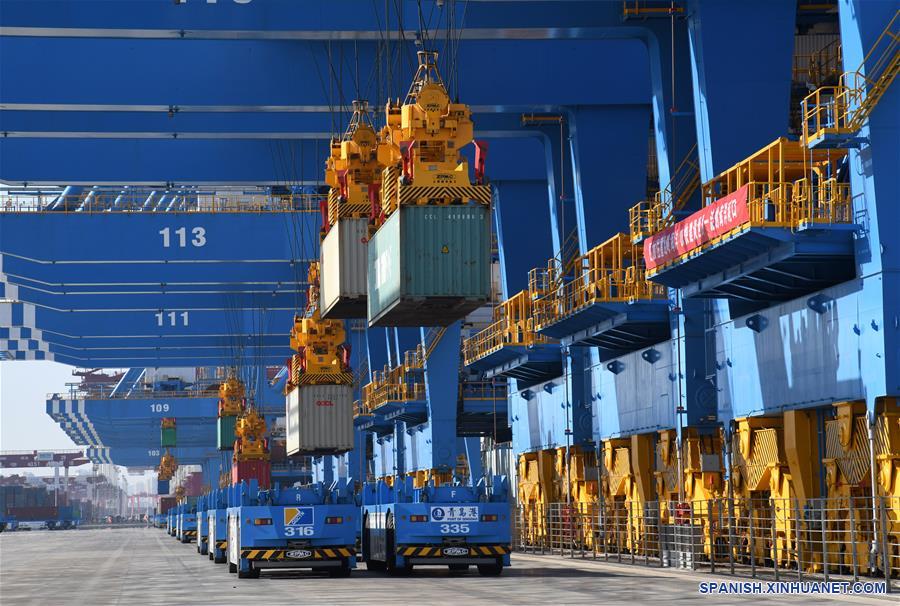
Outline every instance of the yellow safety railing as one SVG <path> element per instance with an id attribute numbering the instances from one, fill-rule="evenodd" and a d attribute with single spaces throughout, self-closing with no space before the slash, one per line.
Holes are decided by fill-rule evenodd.
<path id="1" fill-rule="evenodd" d="M 575 264 L 573 272 L 561 278 L 555 276 L 552 267 L 543 275 L 554 283 L 545 287 L 546 294 L 534 303 L 534 328 L 539 330 L 595 304 L 622 302 L 633 302 L 637 300 L 664 300 L 666 296 L 666 287 L 647 281 L 643 260 L 643 251 L 641 247 L 632 243 L 627 235 L 619 233 L 581 256 Z M 539 280 L 540 274 L 534 273 L 535 279 Z"/>
<path id="2" fill-rule="evenodd" d="M 371 412 L 388 402 L 402 402 L 424 400 L 426 396 L 423 372 L 424 363 L 445 333 L 446 327 L 433 328 L 425 337 L 427 346 L 420 343 L 414 348 L 405 352 L 402 362 L 396 366 L 390 367 L 385 366 L 382 371 L 375 371 L 371 382 L 363 386 L 362 395 L 362 409 Z"/>
<path id="3" fill-rule="evenodd" d="M 829 80 L 834 81 L 841 75 L 842 47 L 838 38 L 816 51 L 808 54 L 798 54 L 793 56 L 793 79 L 798 82 L 807 83 L 822 87 Z"/>
<path id="4" fill-rule="evenodd" d="M 87 191 L 82 194 L 62 196 L 58 194 L 37 193 L 0 195 L 0 212 L 21 213 L 71 213 L 88 214 L 128 212 L 213 213 L 320 212 L 320 204 L 326 200 L 325 195 L 313 194 L 272 195 L 268 194 L 229 194 L 225 195 L 166 192 L 159 192 L 155 198 L 149 198 L 149 191 L 139 195 L 123 195 L 114 191 L 106 191 L 95 193 Z M 167 199 L 161 201 L 161 194 L 166 194 Z"/>
<path id="5" fill-rule="evenodd" d="M 460 384 L 459 392 L 462 399 L 471 401 L 474 400 L 487 401 L 506 400 L 508 393 L 507 386 L 505 382 L 496 383 L 491 381 L 469 381 Z"/>
<path id="6" fill-rule="evenodd" d="M 837 183 L 833 178 L 814 185 L 804 178 L 792 183 L 749 183 L 748 204 L 751 226 L 761 226 L 795 228 L 810 224 L 850 223 L 852 213 L 850 188 L 848 183 Z"/>
<path id="7" fill-rule="evenodd" d="M 664 189 L 656 193 L 653 200 L 641 201 L 629 210 L 629 221 L 631 240 L 636 243 L 658 232 L 674 223 L 674 213 L 684 207 L 700 186 L 701 181 L 697 156 L 697 147 L 695 143 L 675 170 L 669 182 Z"/>
<path id="8" fill-rule="evenodd" d="M 682 14 L 685 8 L 678 3 L 668 0 L 623 0 L 623 15 L 627 17 L 667 16 L 674 14 Z"/>
<path id="9" fill-rule="evenodd" d="M 765 185 L 770 189 L 775 189 L 785 184 L 813 175 L 827 178 L 834 174 L 846 154 L 844 150 L 807 150 L 800 142 L 781 137 L 721 173 L 703 185 L 703 193 L 704 205 L 708 205 L 736 191 L 745 184 L 752 183 Z"/>
<path id="10" fill-rule="evenodd" d="M 529 291 L 523 290 L 498 305 L 494 310 L 494 322 L 484 329 L 463 342 L 464 364 L 469 365 L 507 346 L 531 347 L 556 341 L 537 333 L 534 329 L 532 314 L 532 299 Z"/>
<path id="11" fill-rule="evenodd" d="M 729 237 L 750 227 L 778 227 L 790 229 L 802 229 L 810 225 L 837 224 L 849 224 L 853 222 L 853 209 L 850 183 L 840 183 L 834 178 L 820 178 L 816 175 L 811 179 L 805 176 L 792 182 L 756 182 L 744 183 L 748 188 L 748 201 L 749 221 L 735 226 L 730 231 L 702 244 L 699 248 L 710 247 Z M 647 273 L 652 277 L 661 269 L 655 268 Z M 684 254 L 694 254 L 693 250 Z"/>
<path id="12" fill-rule="evenodd" d="M 880 99 L 900 72 L 900 10 L 898 10 L 865 57 L 862 64 L 856 71 L 844 73 L 837 85 L 820 87 L 805 98 L 801 105 L 803 120 L 802 140 L 805 145 L 829 135 L 851 135 L 858 132 Z"/>

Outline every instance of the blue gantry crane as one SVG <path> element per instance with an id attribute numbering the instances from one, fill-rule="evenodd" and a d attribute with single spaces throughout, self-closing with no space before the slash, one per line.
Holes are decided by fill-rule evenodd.
<path id="1" fill-rule="evenodd" d="M 893 161 L 897 156 L 897 16 L 891 2 L 766 3 L 689 0 L 664 2 L 478 2 L 460 14 L 435 8 L 441 22 L 464 41 L 443 51 L 449 90 L 473 108 L 477 138 L 490 148 L 490 216 L 497 249 L 496 309 L 443 331 L 370 328 L 356 332 L 366 362 L 353 452 L 316 458 L 313 472 L 327 484 L 351 478 L 361 486 L 360 537 L 373 560 L 402 571 L 430 543 L 397 516 L 435 515 L 421 500 L 450 498 L 443 489 L 460 486 L 453 507 L 503 500 L 503 473 L 514 475 L 523 542 L 545 545 L 560 526 L 583 547 L 669 559 L 677 527 L 691 527 L 691 556 L 745 558 L 817 572 L 830 567 L 885 569 L 896 539 L 897 511 L 898 258 L 889 241 L 898 221 Z M 399 27 L 419 20 L 416 2 L 399 2 L 388 10 L 338 1 L 307 12 L 288 2 L 81 3 L 81 10 L 60 14 L 43 2 L 8 0 L 0 17 L 0 66 L 7 84 L 0 93 L 0 178 L 6 186 L 0 211 L 0 351 L 5 359 L 51 359 L 70 364 L 115 367 L 280 366 L 292 352 L 284 333 L 302 303 L 307 263 L 319 258 L 321 165 L 352 98 L 403 97 L 408 81 L 397 76 L 368 91 L 350 72 L 403 74 L 429 27 L 414 34 Z M 62 399 L 48 410 L 101 460 L 139 464 L 158 432 L 125 407 L 106 412 Z M 804 535 L 824 521 L 851 550 L 834 548 L 800 562 Z M 474 443 L 510 440 L 515 464 L 481 470 Z M 744 533 L 740 549 L 722 549 L 730 529 L 743 532 L 762 502 L 781 503 L 772 519 Z M 179 461 L 201 460 L 200 426 L 185 420 Z M 335 56 L 358 57 L 357 70 L 331 70 L 325 83 L 312 77 Z M 397 145 L 404 187 L 421 148 Z M 117 432 L 126 427 L 140 436 L 140 445 L 119 445 Z M 168 69 L 164 84 L 145 86 L 162 64 Z M 735 516 L 719 516 L 710 504 L 731 503 Z M 463 452 L 471 471 L 455 472 Z"/>

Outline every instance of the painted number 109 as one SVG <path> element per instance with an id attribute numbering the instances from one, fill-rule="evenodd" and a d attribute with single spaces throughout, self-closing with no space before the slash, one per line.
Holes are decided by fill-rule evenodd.
<path id="1" fill-rule="evenodd" d="M 195 227 L 191 229 L 191 235 L 190 244 L 195 247 L 202 247 L 206 244 L 205 227 Z M 174 230 L 174 234 L 177 238 L 177 246 L 184 249 L 188 244 L 188 235 L 186 227 L 181 227 Z M 172 237 L 173 231 L 168 226 L 158 232 L 162 237 L 163 247 L 168 248 L 172 245 Z"/>

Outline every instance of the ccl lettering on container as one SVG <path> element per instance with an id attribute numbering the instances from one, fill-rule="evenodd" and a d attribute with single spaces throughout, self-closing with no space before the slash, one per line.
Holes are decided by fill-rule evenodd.
<path id="1" fill-rule="evenodd" d="M 721 198 L 685 219 L 646 239 L 644 243 L 644 257 L 647 269 L 651 270 L 675 259 L 726 233 L 750 220 L 748 201 L 749 186 L 745 185 L 728 196 Z"/>

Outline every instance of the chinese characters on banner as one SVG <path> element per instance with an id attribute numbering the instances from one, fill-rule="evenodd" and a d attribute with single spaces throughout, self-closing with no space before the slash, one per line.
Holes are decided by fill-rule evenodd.
<path id="1" fill-rule="evenodd" d="M 744 185 L 735 192 L 717 200 L 683 220 L 644 240 L 644 257 L 647 269 L 651 270 L 673 260 L 726 233 L 750 220 L 748 201 L 749 185 Z"/>

